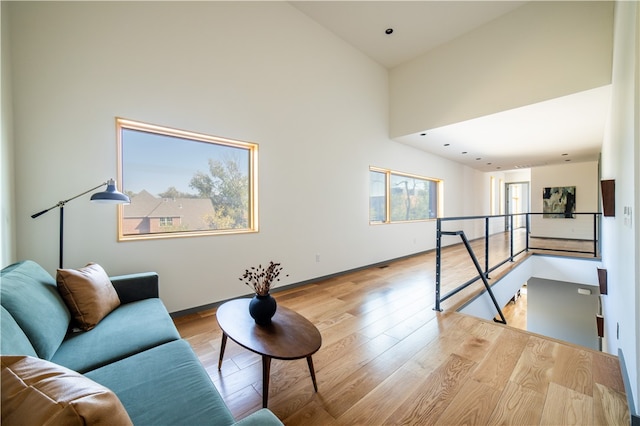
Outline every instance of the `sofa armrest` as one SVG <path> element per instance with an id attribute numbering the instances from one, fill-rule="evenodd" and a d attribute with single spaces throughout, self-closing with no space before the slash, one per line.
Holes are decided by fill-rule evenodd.
<path id="1" fill-rule="evenodd" d="M 158 274 L 154 272 L 147 272 L 143 273 L 132 274 L 109 277 L 114 286 L 122 304 L 128 303 L 150 298 L 159 298 L 159 281 Z"/>
<path id="2" fill-rule="evenodd" d="M 234 426 L 262 426 L 271 425 L 278 426 L 283 424 L 269 409 L 263 408 L 234 423 Z"/>

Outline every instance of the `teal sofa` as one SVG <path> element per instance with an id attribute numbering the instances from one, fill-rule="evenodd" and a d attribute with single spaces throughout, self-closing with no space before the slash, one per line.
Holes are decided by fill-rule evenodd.
<path id="1" fill-rule="evenodd" d="M 158 275 L 154 273 L 135 274 L 110 278 L 122 304 L 103 319 L 91 331 L 70 331 L 71 315 L 58 291 L 55 279 L 34 261 L 23 261 L 4 268 L 0 273 L 1 317 L 0 354 L 5 355 L 25 355 L 41 358 L 75 371 L 110 389 L 119 399 L 135 425 L 283 425 L 269 409 L 260 409 L 237 423 L 187 341 L 181 338 L 158 294 Z"/>

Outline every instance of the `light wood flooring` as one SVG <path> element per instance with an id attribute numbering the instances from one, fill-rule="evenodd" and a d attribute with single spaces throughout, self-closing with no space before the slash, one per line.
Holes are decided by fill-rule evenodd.
<path id="1" fill-rule="evenodd" d="M 523 330 L 527 330 L 527 288 L 525 285 L 520 291 L 519 295 L 507 304 L 502 310 L 509 326 Z"/>
<path id="2" fill-rule="evenodd" d="M 287 361 L 272 360 L 269 407 L 286 425 L 384 425 L 388 424 L 447 425 L 461 424 L 472 425 L 498 424 L 521 425 L 608 424 L 629 425 L 629 414 L 617 357 L 530 333 L 519 329 L 456 313 L 454 308 L 483 287 L 479 282 L 443 303 L 444 312 L 434 312 L 435 252 L 428 253 L 274 293 L 278 304 L 295 310 L 313 322 L 322 333 L 323 347 L 313 356 L 319 391 L 314 392 L 305 360 Z M 215 321 L 215 309 L 175 319 L 180 334 L 189 341 L 235 417 L 239 419 L 261 408 L 262 366 L 259 357 L 229 341 L 221 371 L 217 367 L 222 334 Z M 466 252 L 455 246 L 447 249 L 443 271 L 444 292 L 474 275 Z M 514 266 L 508 264 L 494 274 L 494 278 Z"/>

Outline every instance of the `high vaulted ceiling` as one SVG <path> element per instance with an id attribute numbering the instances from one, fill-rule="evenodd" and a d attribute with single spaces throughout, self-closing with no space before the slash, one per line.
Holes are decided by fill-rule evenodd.
<path id="1" fill-rule="evenodd" d="M 402 63 L 413 59 L 440 45 L 456 38 L 526 3 L 522 1 L 294 1 L 290 3 L 311 18 L 385 67 L 392 68 Z M 390 28 L 394 30 L 390 35 L 385 32 Z"/>
<path id="2" fill-rule="evenodd" d="M 610 97 L 610 87 L 606 86 L 556 99 L 442 127 L 394 139 L 482 171 L 507 170 L 545 165 L 597 160 L 601 148 Z M 386 68 L 390 69 L 420 56 L 435 48 L 477 28 L 527 3 L 521 1 L 292 1 L 293 6 Z"/>

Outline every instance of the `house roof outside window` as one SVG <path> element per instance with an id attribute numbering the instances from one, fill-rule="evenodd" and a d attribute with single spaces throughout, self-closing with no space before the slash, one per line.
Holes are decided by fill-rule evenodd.
<path id="1" fill-rule="evenodd" d="M 139 193 L 131 197 L 131 203 L 124 206 L 124 219 L 141 218 L 180 218 L 180 223 L 192 230 L 210 229 L 205 218 L 214 214 L 215 210 L 211 200 L 207 198 L 164 198 L 156 197 L 144 190 Z"/>

